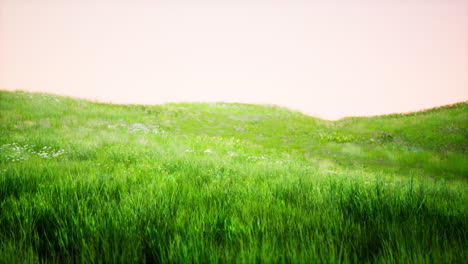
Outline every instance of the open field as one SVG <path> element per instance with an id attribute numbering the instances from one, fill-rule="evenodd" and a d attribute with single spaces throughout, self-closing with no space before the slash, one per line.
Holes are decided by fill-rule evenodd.
<path id="1" fill-rule="evenodd" d="M 463 263 L 468 257 L 468 103 L 463 103 L 411 114 L 348 118 L 333 122 L 317 119 L 279 107 L 258 105 L 185 103 L 155 106 L 103 104 L 45 94 L 0 91 L 0 263 L 70 262 L 129 263 L 385 263 Z"/>

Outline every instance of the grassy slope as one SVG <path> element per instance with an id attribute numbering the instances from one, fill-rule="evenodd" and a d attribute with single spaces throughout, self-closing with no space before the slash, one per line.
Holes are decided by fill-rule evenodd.
<path id="1" fill-rule="evenodd" d="M 126 259 L 131 262 L 230 262 L 457 262 L 467 258 L 468 196 L 468 105 L 464 103 L 417 113 L 366 118 L 347 118 L 333 122 L 313 118 L 278 107 L 232 104 L 170 104 L 158 106 L 110 105 L 49 95 L 1 91 L 0 98 L 0 258 L 6 261 L 113 261 Z"/>

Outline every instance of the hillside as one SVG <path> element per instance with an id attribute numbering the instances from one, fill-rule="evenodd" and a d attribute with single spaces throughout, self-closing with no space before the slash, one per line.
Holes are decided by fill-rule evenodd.
<path id="1" fill-rule="evenodd" d="M 397 114 L 367 118 L 363 117 L 346 118 L 338 121 L 327 121 L 311 117 L 279 107 L 236 104 L 170 104 L 154 106 L 132 105 L 108 105 L 43 94 L 30 94 L 1 92 L 2 130 L 3 135 L 0 144 L 6 144 L 14 142 L 27 144 L 39 140 L 38 145 L 66 148 L 68 153 L 77 147 L 87 149 L 94 147 L 88 152 L 93 153 L 107 144 L 121 142 L 127 144 L 146 145 L 143 139 L 147 140 L 178 139 L 165 146 L 181 151 L 195 146 L 199 152 L 205 148 L 218 148 L 217 156 L 238 149 L 229 142 L 241 140 L 246 152 L 285 156 L 314 163 L 350 166 L 361 168 L 374 168 L 402 173 L 410 172 L 433 177 L 468 177 L 468 103 L 461 103 L 446 107 L 402 115 Z M 90 138 L 100 138 L 91 143 Z"/>
<path id="2" fill-rule="evenodd" d="M 231 104 L 180 103 L 151 106 L 105 104 L 46 94 L 0 91 L 0 258 L 7 262 L 121 262 L 256 262 L 320 263 L 341 262 L 458 262 L 468 257 L 468 208 L 468 106 L 466 102 L 414 113 L 369 117 L 352 117 L 334 121 L 326 121 L 274 106 Z"/>

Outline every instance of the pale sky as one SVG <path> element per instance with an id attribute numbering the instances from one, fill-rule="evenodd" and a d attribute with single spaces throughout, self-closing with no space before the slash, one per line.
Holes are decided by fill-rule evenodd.
<path id="1" fill-rule="evenodd" d="M 0 89 L 11 90 L 39 91 L 90 99 L 104 102 L 157 104 L 169 102 L 234 102 L 275 104 L 327 119 L 336 119 L 344 116 L 371 115 L 418 110 L 468 100 L 468 0 L 223 0 L 165 0 L 80 0 L 0 0 Z"/>

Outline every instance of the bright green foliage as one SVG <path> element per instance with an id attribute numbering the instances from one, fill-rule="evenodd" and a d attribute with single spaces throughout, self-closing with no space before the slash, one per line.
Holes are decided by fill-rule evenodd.
<path id="1" fill-rule="evenodd" d="M 0 262 L 9 263 L 55 262 L 140 263 L 410 263 L 463 263 L 468 257 L 468 105 L 463 103 L 417 113 L 361 118 L 346 118 L 335 122 L 316 119 L 280 107 L 236 104 L 170 104 L 155 106 L 103 104 L 51 95 L 0 91 Z"/>

